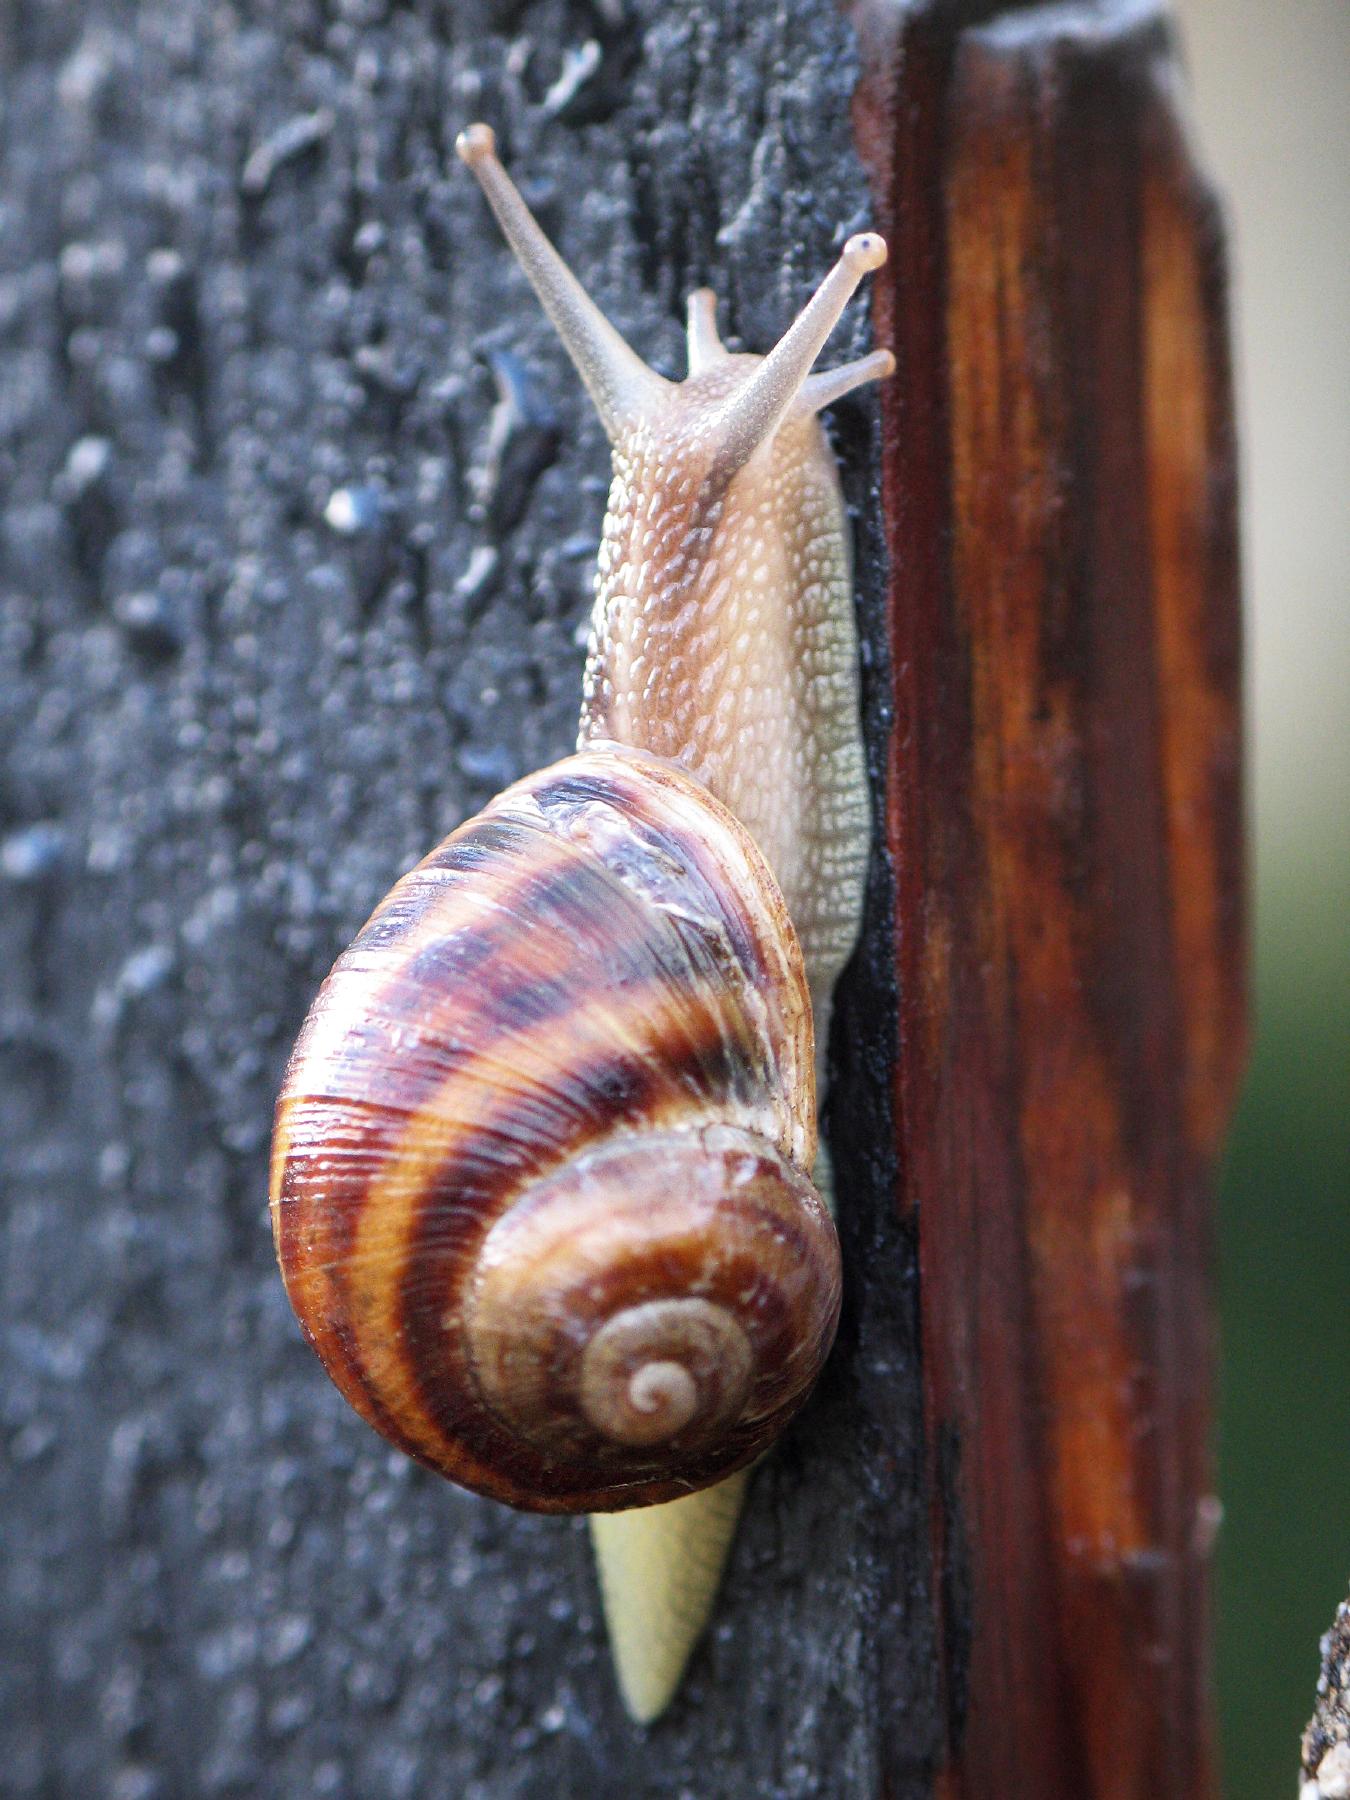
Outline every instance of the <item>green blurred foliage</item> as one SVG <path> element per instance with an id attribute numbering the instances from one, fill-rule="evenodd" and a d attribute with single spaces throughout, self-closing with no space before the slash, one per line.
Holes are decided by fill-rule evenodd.
<path id="1" fill-rule="evenodd" d="M 1350 950 L 1350 913 L 1344 883 L 1325 869 L 1310 891 L 1283 880 L 1261 893 L 1255 996 L 1257 1031 L 1251 1071 L 1230 1143 L 1220 1214 L 1221 1391 L 1220 1482 L 1225 1509 L 1218 1568 L 1218 1668 L 1227 1800 L 1265 1800 L 1297 1792 L 1298 1737 L 1312 1710 L 1318 1666 L 1317 1646 L 1350 1582 Z"/>

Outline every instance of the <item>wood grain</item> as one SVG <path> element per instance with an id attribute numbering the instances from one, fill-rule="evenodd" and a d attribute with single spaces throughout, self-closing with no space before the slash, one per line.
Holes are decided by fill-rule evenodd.
<path id="1" fill-rule="evenodd" d="M 886 823 L 895 872 L 901 1046 L 896 1077 L 902 1211 L 918 1217 L 929 1495 L 947 1741 L 936 1791 L 946 1795 L 1198 1796 L 1215 1786 L 1209 1683 L 1209 1554 L 1217 1518 L 1211 1455 L 1211 1199 L 1214 1165 L 1245 1051 L 1235 488 L 1221 224 L 1178 119 L 1175 52 L 1161 15 L 1137 5 L 1035 8 L 970 22 L 989 8 L 881 9 L 859 11 L 866 70 L 855 118 L 894 258 L 877 298 L 878 340 L 895 345 L 900 373 L 885 395 L 884 482 L 889 539 L 895 719 Z"/>

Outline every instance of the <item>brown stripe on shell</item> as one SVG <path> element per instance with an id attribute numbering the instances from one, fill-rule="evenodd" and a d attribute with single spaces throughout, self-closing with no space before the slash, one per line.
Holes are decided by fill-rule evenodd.
<path id="1" fill-rule="evenodd" d="M 659 860 L 679 856 L 679 878 L 695 908 L 717 918 L 738 964 L 759 980 L 768 978 L 762 906 L 750 906 L 717 853 L 722 841 L 710 837 L 705 830 L 711 796 L 681 770 L 651 758 L 633 768 L 623 757 L 592 754 L 571 758 L 531 783 L 531 797 L 544 813 L 561 823 L 589 803 L 621 814 L 634 839 Z M 698 804 L 694 811 L 668 804 L 662 811 L 659 833 L 649 815 L 653 782 L 665 781 L 667 800 L 697 792 Z M 761 873 L 767 875 L 767 867 L 756 851 L 747 860 L 756 901 L 762 903 Z M 772 890 L 779 931 L 788 916 L 774 884 Z M 722 817 L 752 850 L 752 841 L 722 808 Z"/>
<path id="2" fill-rule="evenodd" d="M 297 1085 L 302 1065 L 311 1091 L 341 1096 L 350 1091 L 357 1067 L 367 1099 L 382 1074 L 387 1079 L 379 1100 L 393 1110 L 411 1111 L 443 1080 L 446 1037 L 445 1000 L 494 982 L 496 965 L 516 957 L 522 919 L 536 920 L 538 933 L 578 884 L 578 859 L 555 856 L 542 868 L 533 867 L 548 843 L 534 830 L 481 818 L 471 821 L 400 881 L 337 964 L 318 996 L 300 1036 L 283 1091 Z M 563 979 L 543 989 L 560 1013 L 571 1003 L 571 991 Z M 432 1060 L 419 1069 L 414 1053 L 419 1042 L 432 1052 Z M 389 1056 L 391 1031 L 398 1032 L 398 1057 Z"/>
<path id="3" fill-rule="evenodd" d="M 331 1133 L 355 1129 L 349 1108 L 366 1117 L 365 1150 L 373 1164 L 388 1157 L 401 1121 L 411 1120 L 457 1068 L 486 1054 L 507 1025 L 524 1023 L 500 999 L 504 985 L 519 976 L 521 920 L 532 918 L 542 923 L 577 882 L 576 854 L 536 871 L 528 866 L 546 844 L 491 820 L 475 819 L 401 881 L 337 964 L 314 1003 L 292 1058 L 278 1107 L 278 1130 L 285 1119 L 297 1162 L 311 1166 L 324 1155 Z M 510 891 L 499 868 L 493 911 L 483 909 L 481 879 L 468 883 L 448 858 L 460 850 L 479 876 L 486 850 L 522 867 Z M 575 989 L 564 976 L 535 982 L 531 1010 L 536 1023 L 564 1016 L 576 1003 Z M 351 1246 L 342 1228 L 351 1211 L 346 1207 L 327 1220 L 330 1259 L 339 1264 Z M 478 1001 L 478 1014 L 462 1048 L 454 1048 L 455 1018 L 466 994 Z M 289 1157 L 274 1158 L 274 1211 L 290 1213 L 282 1179 Z M 425 871 L 434 866 L 449 870 L 455 880 L 428 881 Z M 618 968 L 620 980 L 636 976 L 636 963 Z M 640 920 L 633 920 L 634 940 L 640 939 Z M 616 958 L 625 945 L 615 940 Z"/>
<path id="4" fill-rule="evenodd" d="M 432 1427 L 448 1458 L 457 1458 L 467 1409 L 463 1363 L 446 1344 L 443 1315 L 483 1231 L 539 1171 L 595 1141 L 616 1125 L 731 1116 L 740 1077 L 758 1076 L 762 1095 L 770 1077 L 752 1023 L 730 1005 L 738 990 L 726 980 L 714 987 L 694 981 L 674 946 L 666 945 L 656 979 L 642 969 L 632 944 L 617 935 L 618 913 L 604 932 L 591 930 L 585 909 L 606 885 L 590 866 L 577 897 L 584 907 L 575 919 L 560 904 L 560 920 L 580 974 L 584 953 L 590 952 L 560 1040 L 556 1020 L 548 1016 L 530 1031 L 501 988 L 477 997 L 486 1036 L 506 1014 L 514 1028 L 489 1040 L 512 1062 L 497 1081 L 464 1089 L 473 1067 L 457 1070 L 409 1129 L 410 1137 L 456 1125 L 437 1165 L 421 1169 L 418 1198 L 409 1204 L 409 1228 L 398 1274 L 385 1272 L 403 1299 L 374 1334 L 378 1344 L 401 1348 L 402 1375 L 390 1369 L 391 1354 L 376 1350 L 384 1379 L 402 1383 L 404 1406 L 419 1393 L 417 1425 Z M 517 976 L 527 990 L 551 967 L 552 946 L 542 926 L 517 940 Z M 765 1117 L 763 1102 L 742 1114 L 784 1141 L 783 1121 Z M 654 922 L 649 912 L 640 916 L 643 946 L 651 949 Z M 502 1439 L 482 1460 L 510 1459 L 510 1444 Z M 474 1433 L 476 1452 L 491 1434 L 480 1420 Z M 621 1028 L 630 1035 L 626 1052 L 611 1042 Z M 706 1082 L 709 1070 L 728 1076 L 717 1086 Z M 442 1400 L 429 1399 L 431 1369 Z M 712 995 L 720 1001 L 721 1019 L 708 1009 Z M 682 1024 L 670 1011 L 672 1002 L 689 1018 Z M 454 1116 L 466 1100 L 482 1105 Z M 526 1458 L 536 1480 L 538 1458 Z"/>
<path id="5" fill-rule="evenodd" d="M 600 1145 L 615 1129 L 645 1132 L 718 1119 L 717 1095 L 705 1093 L 691 1106 L 700 1068 L 710 1060 L 706 1047 L 691 1039 L 684 1059 L 675 1062 L 665 1049 L 659 1068 L 653 1056 L 621 1055 L 575 1068 L 569 1076 L 574 1100 L 546 1147 L 535 1141 L 527 1155 L 485 1167 L 476 1150 L 477 1132 L 460 1157 L 449 1156 L 429 1180 L 421 1200 L 420 1217 L 399 1280 L 398 1337 L 406 1347 L 422 1410 L 459 1466 L 463 1443 L 470 1443 L 473 1461 L 491 1469 L 494 1479 L 522 1491 L 566 1487 L 564 1474 L 534 1447 L 511 1436 L 495 1419 L 482 1416 L 482 1397 L 458 1332 L 445 1330 L 446 1313 L 453 1312 L 458 1323 L 459 1297 L 472 1279 L 478 1252 L 489 1230 L 547 1171 Z M 513 1096 L 502 1093 L 499 1113 L 484 1124 L 493 1143 L 516 1143 Z M 574 1473 L 571 1486 L 584 1485 Z"/>
<path id="6" fill-rule="evenodd" d="M 583 753 L 518 785 L 444 843 L 395 888 L 330 976 L 300 1037 L 279 1105 L 273 1188 L 274 1228 L 289 1292 L 319 1353 L 348 1400 L 396 1443 L 453 1478 L 516 1504 L 548 1508 L 625 1504 L 630 1474 L 613 1466 L 595 1470 L 604 1491 L 580 1494 L 588 1476 L 516 1443 L 482 1404 L 459 1343 L 457 1290 L 494 1219 L 535 1179 L 614 1130 L 719 1121 L 761 1133 L 801 1170 L 815 1153 L 810 1015 L 800 957 L 778 890 L 746 832 L 683 771 L 637 754 L 605 749 Z M 451 1380 L 446 1392 L 428 1394 L 426 1372 L 439 1364 Z M 660 1490 L 676 1493 L 705 1478 L 674 1476 Z"/>
<path id="7" fill-rule="evenodd" d="M 575 848 L 546 839 L 532 843 L 494 831 L 495 848 L 507 858 L 489 928 L 480 927 L 479 889 L 441 883 L 419 892 L 419 869 L 402 884 L 412 888 L 420 930 L 385 938 L 392 971 L 375 981 L 367 930 L 338 965 L 315 1006 L 322 1026 L 301 1040 L 282 1100 L 290 1146 L 279 1191 L 280 1239 L 289 1288 L 320 1354 L 351 1403 L 387 1432 L 395 1414 L 407 1422 L 395 1435 L 402 1446 L 435 1457 L 440 1445 L 412 1432 L 421 1411 L 385 1405 L 369 1365 L 372 1347 L 354 1322 L 360 1311 L 351 1289 L 360 1268 L 359 1232 L 373 1186 L 399 1160 L 405 1138 L 423 1129 L 424 1117 L 441 1134 L 452 1116 L 436 1099 L 442 1090 L 497 1108 L 497 1121 L 466 1112 L 461 1132 L 480 1153 L 486 1143 L 559 1137 L 557 1060 L 560 1020 L 577 1017 L 577 992 L 566 980 L 550 979 L 550 913 L 559 932 L 569 923 L 564 903 L 579 888 L 595 904 L 597 879 Z M 645 918 L 620 892 L 609 895 L 607 950 L 617 982 L 637 993 Z M 420 1024 L 414 1044 L 407 1023 L 457 961 L 453 949 L 465 936 L 474 941 L 475 980 L 454 983 Z M 510 1038 L 515 1064 L 479 1085 L 473 1065 L 500 1048 Z M 533 1084 L 526 1073 L 527 1021 L 540 1041 L 543 1073 Z M 447 1190 L 461 1209 L 475 1209 L 491 1200 L 468 1181 L 462 1194 Z M 476 941 L 495 930 L 500 956 L 478 955 Z M 487 834 L 475 820 L 461 839 L 477 852 Z M 336 1035 L 338 1049 L 307 1056 L 307 1043 Z M 414 1390 L 415 1369 L 411 1364 L 401 1383 L 403 1403 Z M 502 1169 L 521 1180 L 529 1165 L 518 1158 Z M 538 928 L 522 934 L 519 920 L 533 908 Z M 513 1001 L 511 983 L 534 998 L 528 1008 Z M 310 1238 L 301 1255 L 286 1254 L 303 1231 Z M 540 870 L 533 866 L 545 852 L 562 861 Z M 444 952 L 435 967 L 424 966 L 431 948 Z M 534 1113 L 508 1130 L 523 1104 Z M 401 1333 L 385 1332 L 384 1342 L 396 1347 Z M 433 1164 L 418 1185 L 434 1183 Z M 466 1002 L 473 1015 L 462 1031 Z"/>
<path id="8" fill-rule="evenodd" d="M 271 1210 L 278 1257 L 287 1291 L 306 1336 L 347 1401 L 379 1431 L 407 1453 L 426 1460 L 398 1420 L 369 1385 L 362 1362 L 360 1345 L 345 1299 L 345 1269 L 356 1218 L 369 1193 L 370 1169 L 380 1161 L 387 1132 L 383 1110 L 351 1100 L 326 1107 L 318 1119 L 306 1115 L 304 1103 L 283 1099 L 278 1104 L 276 1142 L 283 1161 L 275 1176 Z M 350 1146 L 345 1166 L 331 1167 L 334 1147 Z M 306 1154 L 309 1139 L 324 1144 L 324 1155 Z"/>
<path id="9" fill-rule="evenodd" d="M 467 1306 L 466 1332 L 474 1349 L 475 1369 L 491 1402 L 516 1430 L 517 1455 L 532 1446 L 556 1505 L 596 1510 L 629 1504 L 635 1486 L 646 1500 L 673 1496 L 743 1465 L 761 1451 L 802 1401 L 833 1338 L 839 1298 L 837 1247 L 828 1216 L 808 1180 L 752 1134 L 720 1126 L 611 1139 L 590 1158 L 573 1158 L 503 1217 L 485 1243 Z M 589 1349 L 614 1326 L 635 1320 L 641 1338 L 649 1312 L 678 1312 L 692 1299 L 700 1314 L 697 1336 L 719 1318 L 749 1352 L 747 1391 L 731 1394 L 727 1413 L 717 1365 L 700 1370 L 707 1402 L 658 1442 L 619 1440 L 600 1428 L 586 1400 Z M 668 1331 L 682 1339 L 679 1319 L 655 1321 L 655 1338 L 637 1359 L 645 1366 L 666 1364 Z M 549 1301 L 542 1311 L 520 1299 L 540 1293 Z"/>

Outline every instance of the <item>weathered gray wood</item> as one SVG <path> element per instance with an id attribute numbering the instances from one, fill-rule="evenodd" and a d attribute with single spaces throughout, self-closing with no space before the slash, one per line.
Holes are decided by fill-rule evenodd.
<path id="1" fill-rule="evenodd" d="M 462 122 L 485 116 L 563 251 L 642 353 L 677 372 L 683 291 L 711 280 L 728 334 L 766 348 L 871 203 L 849 132 L 856 50 L 834 0 L 455 4 L 18 3 L 0 20 L 0 876 L 0 1161 L 4 1174 L 3 1566 L 0 1787 L 17 1795 L 633 1796 L 924 1793 L 939 1730 L 928 1597 L 912 1238 L 890 1212 L 891 943 L 880 867 L 869 943 L 839 1024 L 848 1077 L 841 1178 L 850 1297 L 839 1350 L 814 1407 L 759 1476 L 715 1629 L 671 1718 L 647 1739 L 625 1722 L 613 1692 L 584 1532 L 460 1495 L 387 1452 L 339 1401 L 299 1338 L 273 1265 L 264 1207 L 269 1108 L 293 1034 L 320 976 L 395 874 L 505 781 L 569 748 L 607 459 L 597 423 L 450 146 Z M 838 426 L 860 537 L 869 726 L 879 756 L 886 728 L 872 400 L 841 407 Z M 512 434 L 502 479 L 485 494 L 496 355 L 536 416 Z M 838 344 L 841 357 L 867 342 L 861 306 Z"/>

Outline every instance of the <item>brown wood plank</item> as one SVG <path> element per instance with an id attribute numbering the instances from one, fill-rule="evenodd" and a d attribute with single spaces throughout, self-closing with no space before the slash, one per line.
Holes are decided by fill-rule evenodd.
<path id="1" fill-rule="evenodd" d="M 900 369 L 885 398 L 884 483 L 892 570 L 891 647 L 896 692 L 887 835 L 897 874 L 900 1207 L 918 1215 L 931 1517 L 948 1743 L 938 1791 L 950 1795 L 1193 1795 L 1214 1788 L 1207 1597 L 1212 1536 L 1210 1204 L 1214 1161 L 1245 1051 L 1235 488 L 1221 228 L 1177 118 L 1175 50 L 1160 14 L 1136 4 L 1027 9 L 971 24 L 969 8 L 893 10 L 865 4 L 859 15 L 867 68 L 856 120 L 895 257 L 877 298 L 878 338 L 895 346 Z"/>

